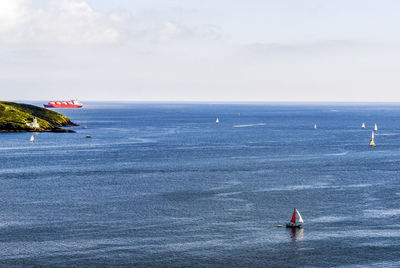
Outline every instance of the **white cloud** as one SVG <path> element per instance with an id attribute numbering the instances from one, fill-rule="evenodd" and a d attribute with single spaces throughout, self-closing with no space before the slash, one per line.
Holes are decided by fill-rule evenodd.
<path id="1" fill-rule="evenodd" d="M 10 31 L 19 25 L 23 23 L 25 19 L 24 18 L 27 12 L 26 3 L 26 1 L 22 0 L 11 0 L 13 1 L 5 0 L 0 0 L 0 34 L 6 32 Z"/>
<path id="2" fill-rule="evenodd" d="M 177 24 L 170 21 L 165 21 L 160 29 L 160 39 L 163 40 L 168 40 L 172 38 L 182 37 L 187 36 L 191 34 L 190 30 L 182 26 Z"/>
<path id="3" fill-rule="evenodd" d="M 33 1 L 25 0 L 0 0 L 0 43 L 7 44 L 22 44 L 26 43 L 47 44 L 67 44 L 71 45 L 88 44 L 111 44 L 130 39 L 136 42 L 181 41 L 192 39 L 197 40 L 208 40 L 217 39 L 221 36 L 219 28 L 210 24 L 196 25 L 188 25 L 175 20 L 176 14 L 165 14 L 158 18 L 157 11 L 153 11 L 144 17 L 133 18 L 132 14 L 126 11 L 120 12 L 114 11 L 107 13 L 95 10 L 88 2 L 77 0 L 53 0 L 48 4 L 39 8 L 32 5 Z"/>
<path id="4" fill-rule="evenodd" d="M 213 25 L 203 25 L 192 27 L 185 26 L 181 24 L 166 20 L 159 28 L 159 38 L 162 40 L 180 39 L 185 38 L 191 38 L 209 40 L 213 40 L 221 38 L 221 32 L 219 28 Z"/>
<path id="5" fill-rule="evenodd" d="M 119 23 L 127 21 L 131 18 L 131 14 L 127 12 L 111 12 L 110 17 L 110 19 L 114 22 Z"/>
<path id="6" fill-rule="evenodd" d="M 46 8 L 32 9 L 26 1 L 18 0 L 9 1 L 5 0 L 0 0 L 0 41 L 10 43 L 21 43 L 25 42 L 44 43 L 77 44 L 110 43 L 116 43 L 121 37 L 121 32 L 114 25 L 118 17 L 118 13 L 114 13 L 109 15 L 95 11 L 88 3 L 69 0 L 54 1 L 51 6 Z M 120 14 L 119 21 L 125 16 Z"/>

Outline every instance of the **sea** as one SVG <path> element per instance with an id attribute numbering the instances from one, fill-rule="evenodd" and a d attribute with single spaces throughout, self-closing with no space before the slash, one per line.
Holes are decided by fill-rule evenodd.
<path id="1" fill-rule="evenodd" d="M 81 126 L 71 127 L 77 133 L 35 133 L 35 142 L 30 142 L 31 133 L 0 133 L 0 267 L 400 267 L 400 108 L 399 104 L 301 103 L 181 103 L 89 102 L 81 109 L 56 109 Z M 289 229 L 284 226 L 291 218 L 295 207 L 304 219 L 303 229 Z M 374 123 L 379 127 L 375 137 L 376 147 L 369 147 Z M 366 129 L 360 128 L 365 121 Z"/>

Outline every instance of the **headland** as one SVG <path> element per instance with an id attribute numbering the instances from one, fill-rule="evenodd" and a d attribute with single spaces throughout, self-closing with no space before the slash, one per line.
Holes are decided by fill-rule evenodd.
<path id="1" fill-rule="evenodd" d="M 78 126 L 67 117 L 54 111 L 32 105 L 12 102 L 0 101 L 0 132 L 76 132 L 72 130 L 61 128 L 63 127 Z"/>

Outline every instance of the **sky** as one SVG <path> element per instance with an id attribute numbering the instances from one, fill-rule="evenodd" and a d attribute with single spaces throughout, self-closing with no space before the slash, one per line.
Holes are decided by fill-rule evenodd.
<path id="1" fill-rule="evenodd" d="M 203 101 L 264 102 L 285 101 L 374 102 L 400 102 L 400 77 L 399 73 L 400 57 L 400 1 L 377 0 L 246 0 L 72 0 L 0 0 L 0 100 L 42 100 L 71 99 L 109 101 Z"/>

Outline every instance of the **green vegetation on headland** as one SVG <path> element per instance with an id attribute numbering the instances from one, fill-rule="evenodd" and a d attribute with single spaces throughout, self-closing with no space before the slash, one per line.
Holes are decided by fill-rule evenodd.
<path id="1" fill-rule="evenodd" d="M 6 102 L 0 101 L 0 132 L 73 132 L 75 131 L 60 128 L 60 127 L 77 126 L 69 118 L 54 111 L 32 105 L 10 102 Z M 33 127 L 32 123 L 36 117 L 36 119 L 39 127 Z"/>

